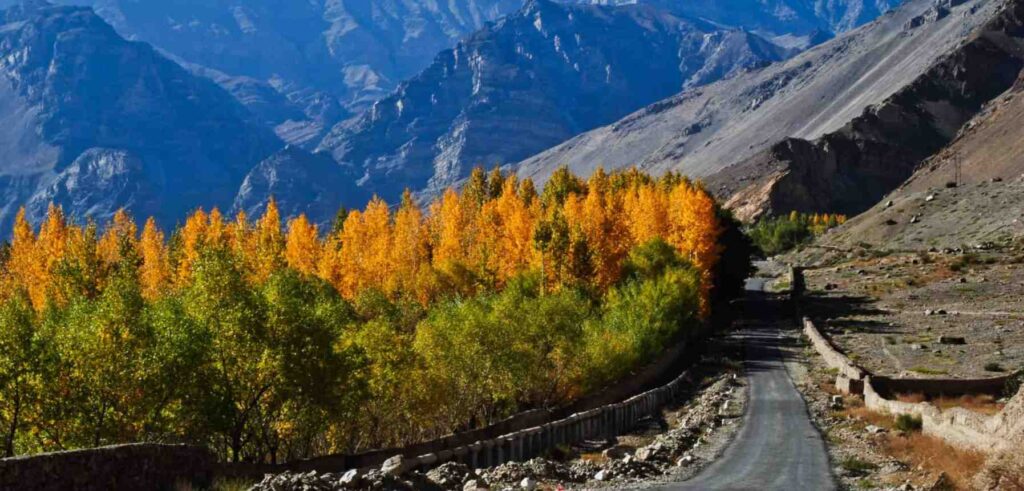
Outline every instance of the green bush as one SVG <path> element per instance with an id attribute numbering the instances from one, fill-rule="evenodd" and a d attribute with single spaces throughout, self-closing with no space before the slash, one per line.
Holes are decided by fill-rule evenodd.
<path id="1" fill-rule="evenodd" d="M 923 424 L 921 417 L 907 414 L 901 414 L 896 417 L 894 426 L 896 430 L 906 433 L 921 431 Z"/>

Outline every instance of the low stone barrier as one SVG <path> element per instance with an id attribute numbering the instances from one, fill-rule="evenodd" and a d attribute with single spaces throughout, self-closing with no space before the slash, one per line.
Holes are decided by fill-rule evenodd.
<path id="1" fill-rule="evenodd" d="M 874 376 L 855 364 L 826 338 L 809 319 L 803 318 L 804 331 L 815 350 L 831 368 L 838 370 L 836 385 L 843 393 L 862 393 L 866 407 L 874 411 L 894 415 L 911 415 L 921 419 L 923 433 L 940 438 L 955 446 L 985 453 L 1024 448 L 1024 390 L 1019 391 L 998 414 L 990 416 L 962 408 L 951 408 L 944 411 L 929 402 L 912 403 L 895 400 L 894 395 L 902 393 L 953 397 L 971 394 L 1001 395 L 1011 377 L 1019 377 L 1020 373 L 999 377 L 980 379 L 911 379 Z"/>
<path id="2" fill-rule="evenodd" d="M 861 393 L 863 386 L 862 380 L 867 376 L 867 372 L 853 363 L 846 355 L 841 352 L 821 333 L 810 319 L 804 317 L 803 322 L 804 326 L 803 331 L 814 349 L 824 360 L 829 367 L 838 371 L 836 385 L 843 393 Z"/>
<path id="3" fill-rule="evenodd" d="M 406 469 L 427 468 L 451 461 L 461 462 L 473 468 L 496 466 L 506 462 L 527 460 L 537 456 L 559 445 L 574 444 L 588 439 L 613 437 L 631 429 L 642 419 L 653 416 L 664 406 L 677 398 L 687 383 L 688 373 L 683 373 L 668 384 L 640 394 L 619 403 L 607 405 L 587 411 L 574 414 L 566 418 L 491 439 L 437 453 L 431 453 L 406 460 L 403 465 Z"/>
<path id="4" fill-rule="evenodd" d="M 123 490 L 166 490 L 185 489 L 190 486 L 197 489 L 208 489 L 212 482 L 217 460 L 206 448 L 184 445 L 130 444 L 82 450 L 50 453 L 4 459 L 0 460 L 0 489 L 7 490 L 38 491 L 61 490 L 92 491 Z"/>
<path id="5" fill-rule="evenodd" d="M 936 388 L 933 380 L 895 379 L 869 377 L 864 380 L 865 406 L 874 411 L 897 415 L 904 414 L 920 417 L 922 424 L 922 432 L 942 439 L 955 446 L 985 453 L 1024 448 L 1024 391 L 1019 392 L 1000 413 L 991 416 L 961 408 L 951 408 L 943 411 L 929 402 L 911 403 L 886 398 L 893 386 L 931 395 L 939 394 L 954 395 L 979 392 L 961 392 L 957 394 L 946 392 L 926 392 Z M 956 390 L 971 387 L 973 382 L 981 387 L 992 386 L 988 379 L 974 381 L 962 380 Z M 914 382 L 928 382 L 915 387 Z M 877 386 L 886 386 L 882 390 Z"/>

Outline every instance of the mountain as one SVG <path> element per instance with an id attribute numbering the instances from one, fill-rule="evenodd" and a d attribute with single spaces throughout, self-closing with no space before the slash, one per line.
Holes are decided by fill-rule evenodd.
<path id="1" fill-rule="evenodd" d="M 985 105 L 960 131 L 951 143 L 920 164 L 911 177 L 872 207 L 826 237 L 826 245 L 847 248 L 864 243 L 898 249 L 957 248 L 989 243 L 1004 244 L 1024 235 L 1024 135 L 1024 76 L 1018 78 L 1011 88 Z"/>
<path id="2" fill-rule="evenodd" d="M 559 143 L 579 133 L 614 120 L 642 106 L 682 90 L 740 74 L 784 58 L 788 52 L 748 32 L 718 28 L 705 22 L 674 16 L 648 6 L 607 7 L 562 5 L 546 0 L 530 0 L 523 9 L 468 37 L 452 50 L 442 52 L 430 66 L 359 117 L 336 126 L 319 146 L 321 150 L 331 152 L 336 160 L 365 170 L 364 186 L 394 200 L 405 187 L 435 192 L 458 182 L 474 166 L 514 162 Z"/>
<path id="3" fill-rule="evenodd" d="M 193 75 L 146 44 L 126 41 L 89 8 L 54 6 L 41 2 L 27 2 L 0 12 L 0 158 L 0 232 L 6 236 L 18 207 L 25 204 L 31 219 L 40 219 L 50 201 L 62 205 L 71 217 L 104 220 L 121 207 L 127 207 L 139 217 L 153 215 L 169 227 L 196 206 L 230 207 L 244 174 L 283 144 L 228 93 L 211 81 Z"/>
<path id="4" fill-rule="evenodd" d="M 244 211 L 249 216 L 261 216 L 272 196 L 284 217 L 292 217 L 304 214 L 324 231 L 328 228 L 341 205 L 360 206 L 372 197 L 356 184 L 358 176 L 353 174 L 353 169 L 340 166 L 328 155 L 323 153 L 311 153 L 295 146 L 290 145 L 257 164 L 244 178 L 234 202 L 233 211 Z"/>
<path id="5" fill-rule="evenodd" d="M 586 3 L 613 5 L 625 5 L 639 3 L 649 4 L 676 14 L 703 19 L 722 26 L 729 26 L 748 30 L 783 46 L 797 48 L 806 48 L 820 43 L 872 21 L 900 4 L 898 0 L 728 0 L 577 0 Z"/>
<path id="6" fill-rule="evenodd" d="M 635 165 L 652 172 L 678 171 L 694 177 L 709 178 L 714 190 L 750 219 L 770 208 L 772 199 L 793 199 L 774 211 L 790 206 L 819 210 L 856 212 L 907 177 L 917 161 L 947 142 L 984 101 L 1004 90 L 1015 65 L 1016 34 L 1010 29 L 995 29 L 1012 40 L 1006 47 L 973 44 L 976 29 L 1012 14 L 1012 7 L 996 0 L 948 1 L 913 0 L 872 23 L 773 66 L 715 84 L 685 91 L 517 164 L 517 173 L 543 181 L 561 164 L 585 174 L 600 164 L 610 169 Z M 785 174 L 790 182 L 798 178 L 801 169 L 820 169 L 826 174 L 838 165 L 857 174 L 858 168 L 878 174 L 882 179 L 844 178 L 823 183 L 811 180 L 791 187 L 775 178 Z M 898 153 L 903 143 L 907 151 L 894 162 L 860 160 L 861 156 L 884 147 Z M 960 69 L 971 66 L 969 91 L 957 95 L 958 84 L 965 81 Z M 852 200 L 836 210 L 829 207 L 859 193 L 863 194 L 863 201 Z M 843 131 L 846 137 L 823 138 Z M 973 45 L 981 51 L 965 50 L 964 45 Z M 801 193 L 817 198 L 800 201 Z"/>
<path id="7" fill-rule="evenodd" d="M 340 120 L 357 113 L 396 88 L 398 83 L 425 68 L 437 53 L 454 45 L 458 40 L 495 19 L 520 7 L 523 0 L 326 0 L 304 1 L 276 0 L 56 0 L 63 4 L 90 6 L 125 38 L 148 42 L 179 63 L 218 81 L 244 103 L 255 102 L 254 112 L 265 109 L 264 101 L 251 98 L 255 91 L 269 96 L 272 91 L 279 107 L 266 122 L 277 129 L 278 135 L 293 143 L 315 145 L 324 132 Z M 15 4 L 23 0 L 0 0 L 0 4 Z"/>

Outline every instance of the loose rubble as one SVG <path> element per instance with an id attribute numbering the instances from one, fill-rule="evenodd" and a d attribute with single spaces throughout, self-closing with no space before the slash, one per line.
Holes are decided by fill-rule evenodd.
<path id="1" fill-rule="evenodd" d="M 608 442 L 596 459 L 582 457 L 564 461 L 537 457 L 525 462 L 511 462 L 487 469 L 471 469 L 462 463 L 446 463 L 428 471 L 408 470 L 404 459 L 399 456 L 390 458 L 379 468 L 363 473 L 357 470 L 350 470 L 344 473 L 285 473 L 267 476 L 260 482 L 252 486 L 248 491 L 317 491 L 359 489 L 378 490 L 408 490 L 413 489 L 465 491 L 489 489 L 534 491 L 538 489 L 615 486 L 663 477 L 700 464 L 697 454 L 707 449 L 700 448 L 724 425 L 739 428 L 738 419 L 743 415 L 746 393 L 740 382 L 730 376 L 719 375 L 717 381 L 703 389 L 687 404 L 669 416 L 676 416 L 676 424 L 655 436 L 646 444 L 636 447 Z M 727 431 L 720 431 L 723 441 L 728 439 Z"/>

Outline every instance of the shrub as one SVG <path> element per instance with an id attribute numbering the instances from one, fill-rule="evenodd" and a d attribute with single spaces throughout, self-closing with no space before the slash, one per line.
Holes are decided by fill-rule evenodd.
<path id="1" fill-rule="evenodd" d="M 923 424 L 921 417 L 907 414 L 901 414 L 896 417 L 894 426 L 896 430 L 905 433 L 910 433 L 922 430 Z"/>
<path id="2" fill-rule="evenodd" d="M 749 230 L 749 234 L 755 244 L 765 255 L 770 256 L 785 252 L 811 241 L 814 237 L 822 234 L 832 228 L 845 223 L 846 217 L 842 215 L 816 214 L 801 214 L 793 212 L 787 217 L 762 219 Z"/>
<path id="3" fill-rule="evenodd" d="M 1003 372 L 1006 370 L 999 363 L 993 362 L 984 364 L 984 370 L 991 372 Z"/>
<path id="4" fill-rule="evenodd" d="M 850 473 L 856 475 L 865 475 L 875 470 L 879 467 L 869 462 L 860 459 L 855 457 L 848 457 L 841 462 L 841 467 Z"/>

